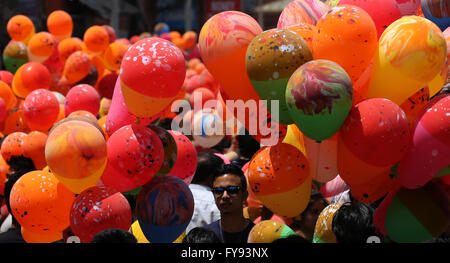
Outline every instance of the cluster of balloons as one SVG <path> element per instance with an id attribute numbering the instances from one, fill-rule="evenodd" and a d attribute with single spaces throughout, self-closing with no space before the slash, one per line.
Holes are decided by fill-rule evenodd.
<path id="1" fill-rule="evenodd" d="M 374 202 L 387 195 L 413 195 L 407 191 L 425 191 L 434 182 L 447 186 L 449 173 L 450 127 L 449 95 L 438 93 L 448 81 L 448 29 L 430 18 L 429 12 L 443 21 L 447 18 L 445 1 L 348 0 L 330 1 L 326 4 L 318 0 L 296 0 L 288 4 L 280 15 L 277 28 L 263 31 L 252 17 L 238 11 L 226 11 L 213 16 L 202 27 L 199 37 L 200 54 L 207 69 L 219 83 L 221 97 L 228 99 L 248 101 L 268 100 L 280 104 L 274 110 L 268 102 L 268 108 L 281 126 L 287 126 L 287 131 L 277 144 L 264 147 L 254 155 L 245 171 L 249 184 L 250 197 L 255 205 L 262 204 L 278 215 L 292 217 L 299 214 L 306 208 L 313 181 L 328 195 L 337 192 L 332 188 L 350 189 L 353 197 L 364 204 Z M 389 211 L 378 218 L 378 226 L 394 241 L 425 241 L 445 231 L 445 211 L 446 198 L 426 198 L 426 205 L 436 207 L 434 215 L 413 209 L 403 197 L 399 197 L 404 205 L 424 220 L 417 225 L 400 223 L 402 211 L 398 206 L 385 204 Z M 428 227 L 426 234 L 410 239 L 410 234 Z M 430 230 L 426 222 L 435 222 L 436 226 Z M 250 113 L 245 118 L 258 117 Z M 259 240 L 253 234 L 251 240 Z M 255 230 L 259 235 L 265 231 Z M 324 187 L 331 182 L 333 187 Z"/>

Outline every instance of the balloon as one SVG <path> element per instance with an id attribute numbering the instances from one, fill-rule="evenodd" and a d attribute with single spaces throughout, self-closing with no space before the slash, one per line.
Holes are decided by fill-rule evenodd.
<path id="1" fill-rule="evenodd" d="M 72 120 L 60 124 L 53 129 L 49 134 L 45 149 L 45 155 L 48 165 L 57 178 L 75 193 L 79 193 L 86 189 L 97 184 L 105 168 L 107 161 L 107 154 L 105 138 L 98 128 L 86 122 L 77 120 Z"/>
<path id="2" fill-rule="evenodd" d="M 105 135 L 105 140 L 108 141 L 109 137 L 108 133 L 106 131 L 106 117 L 108 116 L 104 116 L 102 117 L 97 121 L 100 126 L 102 130 L 104 135 Z"/>
<path id="3" fill-rule="evenodd" d="M 306 156 L 309 161 L 311 168 L 312 179 L 316 181 L 321 183 L 325 183 L 334 179 L 338 175 L 337 162 L 337 155 L 338 149 L 337 134 L 328 139 L 318 142 L 309 138 L 305 136 L 304 139 L 304 145 L 306 152 Z"/>
<path id="4" fill-rule="evenodd" d="M 137 243 L 150 243 L 145 236 L 139 224 L 138 220 L 137 220 L 132 224 L 131 229 L 131 231 L 137 240 Z M 186 235 L 186 234 L 185 230 L 176 240 L 171 243 L 182 243 L 182 241 Z"/>
<path id="5" fill-rule="evenodd" d="M 100 96 L 106 98 L 110 100 L 113 98 L 114 88 L 118 78 L 118 74 L 114 72 L 110 72 L 108 73 L 104 73 L 104 75 L 99 80 L 97 89 L 99 93 Z"/>
<path id="6" fill-rule="evenodd" d="M 298 235 L 292 229 L 283 223 L 271 220 L 263 220 L 254 226 L 251 230 L 248 237 L 248 243 L 271 243 L 276 240 L 281 238 L 285 238 L 292 235 Z"/>
<path id="7" fill-rule="evenodd" d="M 310 24 L 304 23 L 298 23 L 300 24 L 296 24 L 288 26 L 284 29 L 290 30 L 294 32 L 300 36 L 305 40 L 308 45 L 308 46 L 312 53 L 312 43 L 313 35 L 315 30 L 315 26 Z"/>
<path id="8" fill-rule="evenodd" d="M 73 111 L 84 110 L 89 112 L 96 116 L 98 114 L 100 106 L 100 97 L 97 91 L 91 86 L 87 84 L 80 84 L 73 87 L 67 94 L 65 100 L 65 111 L 66 115 L 70 115 Z"/>
<path id="9" fill-rule="evenodd" d="M 449 120 L 450 116 L 450 95 L 440 95 L 431 100 L 421 111 L 416 118 L 412 132 L 412 139 L 406 151 L 405 155 L 399 164 L 398 171 L 398 176 L 403 187 L 412 189 L 420 187 L 424 185 L 432 179 L 435 175 L 449 164 L 450 148 L 450 124 Z"/>
<path id="10" fill-rule="evenodd" d="M 325 59 L 333 61 L 343 67 L 350 77 L 353 83 L 356 82 L 370 63 L 375 53 L 377 44 L 377 30 L 373 21 L 369 14 L 359 7 L 347 5 L 342 5 L 331 9 L 327 14 L 320 18 L 316 25 L 316 29 L 313 36 L 313 55 L 314 59 Z"/>
<path id="11" fill-rule="evenodd" d="M 33 23 L 29 17 L 22 15 L 16 15 L 9 19 L 9 20 L 7 24 L 7 30 L 9 35 L 13 40 L 22 42 L 26 45 L 33 34 L 34 36 L 35 30 L 35 28 Z"/>
<path id="12" fill-rule="evenodd" d="M 298 35 L 288 30 L 280 29 L 273 29 L 263 32 L 254 38 L 247 48 L 246 59 L 246 67 L 248 76 L 254 88 L 262 100 L 267 100 L 267 107 L 275 117 L 279 111 L 279 118 L 275 121 L 285 124 L 289 124 L 293 123 L 286 104 L 286 86 L 291 75 L 302 65 L 312 59 L 312 54 L 306 42 Z M 271 100 L 278 100 L 279 106 L 273 112 Z"/>
<path id="13" fill-rule="evenodd" d="M 303 23 L 314 25 L 316 24 L 320 17 L 329 11 L 329 7 L 324 3 L 318 0 L 295 0 L 288 4 L 283 10 L 278 20 L 277 28 L 285 28 L 288 26 Z"/>
<path id="14" fill-rule="evenodd" d="M 55 123 L 53 127 L 50 129 L 49 134 L 57 127 L 63 123 L 75 120 L 77 121 L 81 121 L 86 122 L 92 125 L 99 130 L 102 135 L 106 138 L 106 137 L 96 118 L 91 113 L 87 112 L 85 112 L 91 115 L 77 115 L 73 114 L 78 112 L 75 112 L 71 114 L 73 115 L 63 119 L 57 123 Z M 82 111 L 77 111 L 80 112 L 84 112 Z"/>
<path id="15" fill-rule="evenodd" d="M 155 177 L 142 188 L 137 197 L 136 204 L 136 215 L 140 226 L 146 238 L 153 243 L 167 243 L 172 242 L 184 232 L 193 215 L 194 203 L 192 194 L 186 183 L 184 183 L 181 179 L 168 175 L 166 176 L 159 176 Z"/>
<path id="16" fill-rule="evenodd" d="M 119 70 L 124 56 L 128 49 L 128 46 L 122 43 L 116 42 L 109 44 L 108 48 L 105 50 L 104 57 L 105 66 L 110 70 Z"/>
<path id="17" fill-rule="evenodd" d="M 448 209 L 450 205 L 448 196 L 434 184 L 427 185 L 427 186 L 413 190 L 402 188 L 396 193 L 388 207 L 385 218 L 385 227 L 388 237 L 395 242 L 410 243 L 417 243 L 429 241 L 433 238 L 438 236 L 448 229 L 450 215 Z"/>
<path id="18" fill-rule="evenodd" d="M 245 101 L 252 99 L 258 101 L 259 97 L 251 84 L 246 72 L 245 61 L 245 55 L 249 44 L 262 30 L 258 23 L 250 16 L 241 12 L 235 11 L 226 11 L 215 15 L 208 20 L 202 27 L 199 37 L 199 46 L 201 57 L 206 67 L 209 71 L 220 84 L 222 88 L 230 99 L 241 99 Z"/>
<path id="19" fill-rule="evenodd" d="M 398 185 L 386 195 L 383 200 L 376 209 L 373 219 L 373 223 L 375 227 L 377 232 L 380 233 L 385 236 L 387 235 L 385 225 L 386 214 L 390 204 L 392 200 L 400 189 L 402 187 Z"/>
<path id="20" fill-rule="evenodd" d="M 57 99 L 59 104 L 64 104 L 65 96 L 59 92 L 55 91 L 52 91 L 52 92 L 55 96 Z"/>
<path id="21" fill-rule="evenodd" d="M 315 60 L 307 63 L 298 68 L 291 77 L 288 82 L 286 90 L 286 102 L 291 116 L 298 128 L 302 131 L 304 135 L 312 139 L 319 141 L 327 139 L 334 135 L 343 123 L 349 112 L 352 104 L 353 94 L 351 81 L 344 69 L 334 62 L 325 60 Z"/>
<path id="22" fill-rule="evenodd" d="M 195 108 L 196 105 L 199 105 L 196 107 L 203 108 L 206 102 L 211 100 L 215 100 L 216 96 L 215 95 L 210 89 L 199 87 L 200 88 L 196 88 L 192 93 L 190 97 L 190 104 Z"/>
<path id="23" fill-rule="evenodd" d="M 74 234 L 80 238 L 81 242 L 85 243 L 89 243 L 96 234 L 106 229 L 115 228 L 121 229 L 127 231 L 131 227 L 132 219 L 132 213 L 130 205 L 125 197 L 118 191 L 105 186 L 94 186 L 85 190 L 79 194 L 73 203 L 70 213 L 70 225 Z"/>
<path id="24" fill-rule="evenodd" d="M 194 147 L 191 142 L 186 136 L 179 132 L 170 130 L 168 132 L 172 135 L 176 143 L 177 147 L 177 158 L 172 168 L 168 174 L 179 178 L 184 181 L 187 185 L 191 183 L 196 170 L 197 164 L 197 153 Z"/>
<path id="25" fill-rule="evenodd" d="M 184 48 L 185 50 L 189 50 L 195 47 L 195 46 L 197 42 L 198 37 L 196 32 L 194 31 L 188 31 L 183 34 L 182 38 L 184 42 Z"/>
<path id="26" fill-rule="evenodd" d="M 193 119 L 193 126 L 192 128 L 194 141 L 196 145 L 199 145 L 204 148 L 210 148 L 216 145 L 224 138 L 225 132 L 225 126 L 222 120 L 215 110 L 205 109 L 194 114 Z"/>
<path id="27" fill-rule="evenodd" d="M 157 174 L 168 174 L 173 167 L 177 159 L 177 144 L 174 138 L 168 131 L 161 127 L 152 125 L 148 125 L 147 127 L 154 131 L 158 136 L 162 143 L 163 148 L 164 152 L 164 159 L 161 167 Z"/>
<path id="28" fill-rule="evenodd" d="M 17 100 L 14 94 L 11 89 L 5 82 L 0 80 L 0 99 L 1 97 L 4 101 L 6 110 L 8 111 L 17 105 Z"/>
<path id="29" fill-rule="evenodd" d="M 313 243 L 337 243 L 336 237 L 332 229 L 332 225 L 333 219 L 336 213 L 339 209 L 344 203 L 334 203 L 327 206 L 320 214 L 315 225 L 314 233 L 313 238 Z"/>
<path id="30" fill-rule="evenodd" d="M 4 123 L 4 128 L 2 132 L 4 134 L 9 134 L 15 132 L 29 132 L 30 130 L 24 119 L 22 110 L 17 108 L 13 108 L 10 112 L 6 119 Z"/>
<path id="31" fill-rule="evenodd" d="M 356 6 L 361 8 L 368 13 L 373 20 L 375 24 L 377 31 L 378 39 L 386 28 L 392 23 L 398 19 L 402 16 L 395 0 L 340 0 L 338 5 L 351 5 Z"/>
<path id="32" fill-rule="evenodd" d="M 10 41 L 4 49 L 3 52 L 3 59 L 4 65 L 7 71 L 11 72 L 13 74 L 24 64 L 28 62 L 27 46 L 21 42 L 17 41 Z"/>
<path id="33" fill-rule="evenodd" d="M 382 173 L 378 175 L 368 182 L 361 184 L 352 184 L 350 192 L 353 198 L 359 202 L 368 204 L 373 203 L 382 198 L 392 190 L 396 188 L 400 184 L 394 173 L 390 170 L 387 170 Z"/>
<path id="34" fill-rule="evenodd" d="M 32 36 L 28 44 L 28 56 L 30 61 L 37 62 L 42 62 L 44 61 L 51 56 L 55 48 L 55 40 L 53 36 L 49 33 L 47 32 L 40 32 Z"/>
<path id="35" fill-rule="evenodd" d="M 342 193 L 350 189 L 349 185 L 345 183 L 339 175 L 338 175 L 332 180 L 327 182 L 321 186 L 319 190 L 325 199 L 326 198 L 332 197 Z"/>
<path id="36" fill-rule="evenodd" d="M 282 142 L 285 143 L 289 144 L 294 146 L 299 150 L 306 156 L 306 152 L 304 142 L 304 136 L 295 124 L 290 124 L 292 125 L 288 125 L 288 126 L 285 138 Z"/>
<path id="37" fill-rule="evenodd" d="M 40 63 L 34 62 L 28 62 L 20 67 L 17 71 L 13 79 L 12 86 L 13 91 L 15 95 L 21 98 L 25 98 L 28 94 L 35 90 L 40 89 L 48 89 L 50 85 L 50 74 L 48 70 L 45 66 Z"/>
<path id="38" fill-rule="evenodd" d="M 50 33 L 59 41 L 68 38 L 72 35 L 73 28 L 73 24 L 72 17 L 66 12 L 62 10 L 58 10 L 54 11 L 48 16 L 47 21 L 47 27 Z"/>
<path id="39" fill-rule="evenodd" d="M 28 228 L 22 227 L 21 226 L 21 230 L 22 238 L 28 243 L 52 243 L 63 239 L 63 235 L 62 231 L 60 232 L 36 233 L 27 229 Z"/>
<path id="40" fill-rule="evenodd" d="M 69 56 L 66 61 L 63 74 L 67 79 L 70 84 L 74 84 L 80 81 L 88 75 L 91 70 L 92 64 L 92 60 L 86 52 L 80 51 L 76 51 Z"/>
<path id="41" fill-rule="evenodd" d="M 107 132 L 110 136 L 116 131 L 125 125 L 132 124 L 139 120 L 141 125 L 147 125 L 151 123 L 156 120 L 159 116 L 159 114 L 149 118 L 140 118 L 135 115 L 126 107 L 123 96 L 122 91 L 120 84 L 120 77 L 118 77 L 115 86 L 112 99 L 107 118 L 106 124 Z"/>
<path id="42" fill-rule="evenodd" d="M 265 147 L 261 149 L 252 157 L 248 170 L 248 177 L 249 183 L 253 192 L 260 201 L 270 210 L 279 215 L 287 217 L 293 217 L 301 213 L 306 207 L 308 203 L 310 194 L 311 186 L 310 165 L 305 156 L 292 145 L 283 143 L 280 143 L 274 146 Z"/>
<path id="43" fill-rule="evenodd" d="M 38 131 L 48 131 L 52 126 L 56 120 L 59 114 L 59 105 L 58 101 L 56 97 L 51 91 L 44 89 L 37 89 L 28 94 L 24 101 L 23 108 L 23 115 L 25 120 L 30 128 L 30 129 Z"/>
<path id="44" fill-rule="evenodd" d="M 85 32 L 83 38 L 83 40 L 88 50 L 94 53 L 100 53 L 102 52 L 108 47 L 109 43 L 109 37 L 107 31 L 101 26 L 96 25 L 89 27 Z"/>
<path id="45" fill-rule="evenodd" d="M 420 1 L 418 0 L 395 0 L 397 8 L 400 10 L 402 16 L 407 16 L 416 15 L 419 7 L 420 5 Z"/>
<path id="46" fill-rule="evenodd" d="M 410 125 L 410 127 L 412 127 L 415 119 L 425 105 L 429 102 L 430 98 L 430 95 L 429 88 L 427 87 L 421 89 L 415 93 L 402 103 L 400 106 L 405 113 Z"/>
<path id="47" fill-rule="evenodd" d="M 108 114 L 111 103 L 111 100 L 104 97 L 103 97 L 100 102 L 100 106 L 99 113 L 100 117 L 105 117 L 105 122 L 106 120 L 106 115 Z"/>
<path id="48" fill-rule="evenodd" d="M 18 179 L 18 180 L 11 189 L 10 200 L 11 209 L 15 219 L 19 222 L 20 225 L 35 233 L 50 233 L 61 232 L 70 225 L 70 208 L 75 198 L 72 192 L 63 185 L 52 173 L 41 171 L 33 171 L 27 173 Z"/>
<path id="49" fill-rule="evenodd" d="M 27 134 L 22 132 L 13 132 L 5 137 L 2 142 L 0 150 L 3 158 L 6 162 L 10 161 L 11 157 L 15 156 L 16 157 L 23 155 L 23 141 Z"/>
<path id="50" fill-rule="evenodd" d="M 5 120 L 7 113 L 5 101 L 0 96 L 0 123 L 1 123 Z"/>
<path id="51" fill-rule="evenodd" d="M 160 169 L 163 163 L 164 157 L 164 152 L 162 143 L 157 134 L 150 129 L 144 126 L 135 124 L 124 126 L 111 135 L 107 142 L 108 164 L 106 169 L 102 176 L 102 181 L 105 185 L 122 192 L 129 191 L 143 185 L 153 178 L 153 177 Z"/>
<path id="52" fill-rule="evenodd" d="M 33 131 L 23 138 L 23 145 L 22 143 L 23 153 L 24 157 L 30 158 L 33 162 L 36 169 L 40 170 L 47 166 L 47 163 L 45 157 L 45 149 L 46 141 L 48 137 L 45 133 L 37 131 Z"/>
<path id="53" fill-rule="evenodd" d="M 80 116 L 89 118 L 93 120 L 96 120 L 97 119 L 96 116 L 91 113 L 91 112 L 83 110 L 79 110 L 75 111 L 71 113 L 66 117 L 69 117 Z"/>
<path id="54" fill-rule="evenodd" d="M 423 15 L 428 19 L 434 23 L 443 31 L 450 26 L 450 19 L 449 15 L 450 11 L 450 6 L 447 1 L 437 0 L 421 0 L 421 8 L 419 8 L 423 11 Z"/>
<path id="55" fill-rule="evenodd" d="M 446 56 L 446 44 L 442 34 L 438 27 L 428 20 L 417 16 L 407 16 L 400 19 L 391 24 L 384 32 L 380 38 L 378 49 L 375 54 L 373 69 L 370 85 L 368 90 L 364 96 L 367 98 L 380 97 L 386 98 L 400 105 L 409 97 L 422 88 L 437 75 L 444 65 Z"/>
<path id="56" fill-rule="evenodd" d="M 81 45 L 82 41 L 80 39 L 72 37 L 73 38 L 68 38 L 61 41 L 58 45 L 58 50 L 59 58 L 64 64 L 66 61 L 72 53 L 74 53 L 78 51 L 82 51 L 82 49 Z"/>
<path id="57" fill-rule="evenodd" d="M 5 83 L 9 86 L 11 86 L 14 75 L 10 72 L 5 70 L 0 70 L 0 81 L 6 82 Z"/>
<path id="58" fill-rule="evenodd" d="M 122 63 L 120 76 L 122 81 L 122 89 L 128 88 L 147 96 L 157 98 L 164 98 L 173 97 L 179 92 L 185 76 L 185 63 L 181 51 L 175 47 L 169 41 L 158 38 L 148 38 L 140 41 L 131 46 L 125 54 Z"/>

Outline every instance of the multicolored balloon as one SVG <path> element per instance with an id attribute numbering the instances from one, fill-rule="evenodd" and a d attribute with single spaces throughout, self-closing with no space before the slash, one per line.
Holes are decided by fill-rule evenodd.
<path id="1" fill-rule="evenodd" d="M 24 227 L 36 233 L 50 233 L 61 232 L 70 225 L 70 208 L 75 198 L 72 192 L 61 183 L 52 173 L 41 171 L 32 171 L 20 177 L 11 190 L 10 199 L 11 209 L 15 219 Z"/>
<path id="2" fill-rule="evenodd" d="M 353 97 L 352 83 L 348 75 L 342 67 L 332 61 L 324 60 L 313 60 L 303 65 L 294 72 L 289 80 L 286 89 L 286 102 L 292 119 L 305 136 L 318 141 L 327 139 L 334 135 L 339 129 L 350 111 L 352 103 Z"/>
<path id="3" fill-rule="evenodd" d="M 265 206 L 278 215 L 289 217 L 293 217 L 301 213 L 306 207 L 309 200 L 311 185 L 310 166 L 308 161 L 304 155 L 292 145 L 284 143 L 280 143 L 274 146 L 265 147 L 261 149 L 252 157 L 248 170 L 248 180 L 252 191 L 256 196 Z"/>
<path id="4" fill-rule="evenodd" d="M 370 63 L 375 53 L 377 45 L 377 30 L 373 21 L 369 14 L 358 6 L 342 5 L 333 8 L 326 14 L 320 18 L 316 25 L 313 37 L 313 55 L 314 59 L 325 59 L 333 61 L 345 69 L 354 84 L 356 82 Z"/>
<path id="5" fill-rule="evenodd" d="M 298 235 L 290 227 L 280 222 L 275 221 L 271 220 L 263 220 L 254 226 L 251 230 L 248 237 L 248 243 L 271 243 L 276 240 L 281 238 L 285 238 L 294 235 Z"/>
<path id="6" fill-rule="evenodd" d="M 153 243 L 168 243 L 172 242 L 180 236 L 185 230 L 191 219 L 193 214 L 194 204 L 193 196 L 188 186 L 181 179 L 168 175 L 166 176 L 159 176 L 155 177 L 142 188 L 137 197 L 135 212 L 140 226 L 147 240 Z"/>
<path id="7" fill-rule="evenodd" d="M 163 145 L 157 134 L 150 129 L 144 126 L 135 124 L 124 126 L 111 135 L 107 142 L 108 164 L 102 176 L 102 180 L 103 184 L 119 191 L 124 192 L 132 190 L 147 183 L 160 169 L 164 160 L 164 154 Z"/>
<path id="8" fill-rule="evenodd" d="M 73 202 L 70 212 L 70 227 L 74 234 L 79 237 L 82 243 L 89 243 L 96 234 L 104 230 L 112 228 L 116 228 L 128 231 L 131 226 L 132 220 L 132 213 L 130 205 L 125 197 L 118 191 L 108 187 L 102 186 L 93 186 L 80 193 Z"/>
<path id="9" fill-rule="evenodd" d="M 204 109 L 204 110 L 196 112 L 193 117 L 193 124 L 192 129 L 193 133 L 192 133 L 195 144 L 200 146 L 204 148 L 210 148 L 216 145 L 224 138 L 225 132 L 225 126 L 222 119 L 217 113 L 217 111 L 209 109 Z"/>
<path id="10" fill-rule="evenodd" d="M 27 46 L 21 42 L 17 41 L 10 41 L 7 45 L 3 51 L 3 62 L 5 67 L 7 71 L 12 72 L 10 73 L 15 74 L 18 69 L 24 64 L 28 62 Z"/>
<path id="11" fill-rule="evenodd" d="M 414 189 L 423 186 L 432 179 L 435 175 L 449 164 L 450 148 L 450 95 L 440 95 L 431 100 L 422 110 L 416 118 L 412 132 L 412 139 L 410 144 L 406 151 L 405 155 L 399 164 L 398 171 L 398 176 L 403 187 Z"/>
<path id="12" fill-rule="evenodd" d="M 53 53 L 56 47 L 56 41 L 53 35 L 47 32 L 40 32 L 32 36 L 28 44 L 28 50 L 27 54 L 30 61 L 37 62 L 41 63 L 48 59 Z"/>
<path id="13" fill-rule="evenodd" d="M 421 10 L 423 11 L 423 15 L 428 19 L 434 23 L 443 31 L 450 26 L 450 6 L 448 2 L 449 1 L 441 0 L 421 0 Z"/>
<path id="14" fill-rule="evenodd" d="M 392 23 L 384 32 L 380 38 L 378 49 L 375 54 L 372 75 L 369 88 L 364 95 L 365 98 L 375 98 L 377 97 L 386 98 L 400 105 L 416 92 L 428 84 L 442 69 L 445 63 L 446 57 L 446 43 L 442 33 L 436 25 L 430 21 L 424 18 L 416 16 L 405 16 Z"/>
<path id="15" fill-rule="evenodd" d="M 169 174 L 170 171 L 173 167 L 176 162 L 177 158 L 177 144 L 174 138 L 168 131 L 161 127 L 153 125 L 148 125 L 147 127 L 154 131 L 158 136 L 162 143 L 164 151 L 164 158 L 163 163 L 160 169 L 157 174 L 159 175 L 164 174 Z"/>
<path id="16" fill-rule="evenodd" d="M 327 206 L 320 214 L 315 226 L 313 238 L 313 243 L 337 243 L 337 239 L 333 231 L 332 226 L 333 219 L 336 213 L 339 209 L 344 203 L 338 202 L 339 203 L 334 203 Z"/>
<path id="17" fill-rule="evenodd" d="M 247 48 L 246 59 L 246 67 L 248 76 L 254 88 L 262 100 L 267 100 L 267 106 L 270 112 L 280 117 L 275 121 L 285 124 L 289 124 L 293 123 L 288 110 L 285 97 L 286 91 L 286 86 L 291 75 L 301 66 L 312 59 L 312 54 L 307 44 L 302 37 L 288 30 L 282 29 L 272 29 L 263 32 L 254 38 Z M 277 100 L 280 107 L 276 107 L 274 112 L 271 106 L 271 100 Z"/>
<path id="18" fill-rule="evenodd" d="M 317 0 L 295 0 L 288 4 L 283 10 L 278 20 L 277 28 L 285 28 L 292 25 L 303 23 L 315 25 L 320 18 L 322 16 L 329 11 L 329 7 L 321 1 Z"/>

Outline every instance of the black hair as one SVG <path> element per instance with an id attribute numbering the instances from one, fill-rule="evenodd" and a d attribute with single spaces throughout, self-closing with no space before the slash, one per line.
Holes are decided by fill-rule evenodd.
<path id="1" fill-rule="evenodd" d="M 183 238 L 182 243 L 222 243 L 218 237 L 215 233 L 216 232 L 200 227 L 195 227 L 189 231 L 187 235 Z"/>
<path id="2" fill-rule="evenodd" d="M 93 238 L 90 243 L 137 243 L 137 240 L 134 235 L 129 232 L 122 229 L 116 228 L 111 228 L 102 231 L 96 234 Z"/>
<path id="3" fill-rule="evenodd" d="M 294 222 L 294 224 L 300 223 L 302 219 L 303 219 L 305 215 L 311 208 L 314 205 L 315 201 L 320 200 L 323 202 L 324 206 L 324 207 L 328 206 L 328 203 L 321 193 L 319 191 L 312 189 L 311 192 L 310 199 L 306 208 L 302 211 L 300 220 L 295 217 L 293 218 Z"/>
<path id="4" fill-rule="evenodd" d="M 306 239 L 298 235 L 290 235 L 288 236 L 283 238 L 279 238 L 271 242 L 274 244 L 278 244 L 295 243 L 311 243 Z"/>
<path id="5" fill-rule="evenodd" d="M 224 150 L 230 147 L 232 143 L 229 137 L 227 136 L 225 136 L 219 143 L 212 147 L 212 149 L 216 150 L 220 153 L 222 154 L 226 151 Z"/>
<path id="6" fill-rule="evenodd" d="M 16 182 L 25 174 L 32 171 L 36 170 L 36 169 L 32 160 L 26 157 L 20 156 L 12 156 L 8 162 L 8 165 L 10 165 L 9 169 L 13 171 L 13 173 L 9 175 L 7 181 L 5 182 L 4 193 L 4 197 L 7 208 L 12 217 L 12 222 L 15 226 L 19 226 L 18 222 L 13 215 L 12 210 L 10 204 L 10 194 L 13 187 Z"/>
<path id="7" fill-rule="evenodd" d="M 217 179 L 215 178 L 222 176 L 226 174 L 231 174 L 235 175 L 239 177 L 241 182 L 242 190 L 245 191 L 247 190 L 247 183 L 246 178 L 242 170 L 237 167 L 237 166 L 230 164 L 223 164 L 219 172 L 213 177 L 213 182 Z"/>
<path id="8" fill-rule="evenodd" d="M 260 144 L 256 139 L 255 141 L 254 137 L 248 134 L 248 131 L 244 132 L 247 134 L 243 135 L 238 135 L 237 134 L 236 139 L 238 143 L 239 154 L 241 157 L 251 159 L 256 152 L 260 149 Z"/>
<path id="9" fill-rule="evenodd" d="M 224 163 L 222 159 L 218 156 L 212 153 L 199 153 L 197 157 L 197 166 L 196 171 L 192 180 L 192 183 L 196 184 L 204 182 L 208 180 L 208 178 L 212 178 L 214 175 L 218 174 L 221 168 Z"/>
<path id="10" fill-rule="evenodd" d="M 349 203 L 349 202 L 342 205 L 335 214 L 333 218 L 332 225 L 332 230 L 336 237 L 338 243 L 360 243 L 358 244 L 366 243 L 368 238 L 371 236 L 378 236 L 373 222 L 374 211 L 372 207 L 366 204 L 358 203 Z"/>

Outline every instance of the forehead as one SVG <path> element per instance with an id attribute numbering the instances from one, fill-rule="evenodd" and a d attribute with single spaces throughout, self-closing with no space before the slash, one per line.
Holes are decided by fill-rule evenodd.
<path id="1" fill-rule="evenodd" d="M 213 185 L 215 187 L 222 186 L 224 187 L 233 185 L 234 186 L 241 186 L 241 181 L 239 176 L 238 175 L 230 174 L 226 174 L 215 178 Z"/>

